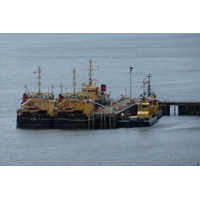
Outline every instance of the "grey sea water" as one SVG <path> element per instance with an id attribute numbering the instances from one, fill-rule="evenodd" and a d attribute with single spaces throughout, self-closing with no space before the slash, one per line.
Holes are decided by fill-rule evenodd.
<path id="1" fill-rule="evenodd" d="M 132 79 L 132 95 L 136 98 L 140 96 L 143 78 L 148 74 L 152 74 L 152 88 L 156 93 L 159 99 L 166 100 L 200 101 L 200 65 L 200 34 L 0 34 L 0 67 L 1 71 L 0 102 L 0 165 L 5 166 L 61 166 L 143 166 L 194 166 L 200 163 L 200 116 L 174 116 L 172 111 L 171 116 L 161 118 L 158 123 L 150 127 L 133 128 L 125 129 L 81 130 L 29 130 L 16 128 L 16 109 L 19 108 L 22 96 L 25 90 L 24 86 L 26 83 L 30 92 L 37 90 L 37 75 L 33 72 L 40 66 L 42 70 L 42 83 L 41 87 L 43 92 L 50 90 L 52 85 L 55 95 L 59 95 L 60 85 L 63 85 L 63 90 L 72 91 L 73 87 L 72 70 L 75 66 L 77 70 L 77 90 L 81 89 L 81 84 L 88 81 L 88 74 L 89 60 L 92 60 L 94 69 L 93 73 L 94 81 L 97 85 L 106 84 L 109 92 L 114 100 L 119 99 L 121 95 L 129 95 L 130 86 L 129 77 L 129 67 L 133 66 Z"/>

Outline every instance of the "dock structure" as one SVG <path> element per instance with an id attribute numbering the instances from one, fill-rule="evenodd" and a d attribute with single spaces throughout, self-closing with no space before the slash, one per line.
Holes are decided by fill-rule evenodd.
<path id="1" fill-rule="evenodd" d="M 139 99 L 136 99 L 132 102 L 130 102 L 130 99 L 122 99 L 120 100 L 112 103 L 108 106 L 99 107 L 99 109 L 95 111 L 90 115 L 88 123 L 88 127 L 91 128 L 100 128 L 104 129 L 109 128 L 117 128 L 118 126 L 117 120 L 123 115 L 124 116 L 136 115 L 137 113 L 137 108 L 138 110 L 137 104 L 139 101 Z M 170 116 L 170 114 L 183 116 L 184 115 L 200 115 L 200 102 L 192 102 L 172 101 L 162 101 L 158 103 L 161 107 L 163 112 L 163 116 Z"/>
<path id="2" fill-rule="evenodd" d="M 170 116 L 170 114 L 172 111 L 174 115 L 181 115 L 179 116 L 188 115 L 200 115 L 200 102 L 180 101 L 162 101 L 159 103 L 162 109 L 164 117 L 165 116 Z"/>
<path id="3" fill-rule="evenodd" d="M 139 100 L 134 100 L 131 102 L 130 103 L 130 99 L 120 99 L 119 101 L 113 102 L 108 106 L 99 106 L 98 110 L 95 111 L 89 116 L 88 125 L 89 128 L 96 128 L 94 127 L 101 128 L 117 128 L 118 123 L 117 122 L 121 115 L 129 115 L 136 114 L 137 112 L 137 105 L 136 101 L 138 101 Z"/>

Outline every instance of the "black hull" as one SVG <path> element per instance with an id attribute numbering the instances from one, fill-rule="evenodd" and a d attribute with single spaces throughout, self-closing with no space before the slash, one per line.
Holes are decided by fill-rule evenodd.
<path id="1" fill-rule="evenodd" d="M 126 128 L 127 126 L 127 128 L 134 127 L 139 127 L 150 126 L 156 123 L 158 119 L 159 118 L 155 117 L 151 119 L 141 119 L 135 118 L 137 119 L 133 118 L 135 119 L 130 118 L 120 119 L 118 121 L 118 127 L 122 127 Z"/>
<path id="2" fill-rule="evenodd" d="M 39 128 L 60 129 L 82 129 L 95 128 L 99 129 L 104 128 L 108 128 L 131 127 L 137 127 L 150 126 L 157 122 L 158 118 L 157 116 L 149 120 L 149 119 L 126 118 L 122 118 L 118 120 L 114 127 L 110 122 L 110 118 L 107 117 L 105 122 L 105 119 L 97 118 L 93 118 L 89 120 L 87 117 L 79 118 L 70 118 L 58 117 L 60 118 L 54 117 L 56 118 L 50 117 L 43 118 L 35 117 L 24 117 L 18 116 L 17 119 L 17 127 L 20 128 L 26 128 L 35 129 Z"/>
<path id="3" fill-rule="evenodd" d="M 20 128 L 29 128 L 33 129 L 42 128 L 53 128 L 53 119 L 48 117 L 46 118 L 30 117 L 22 117 L 18 116 L 17 119 L 17 127 Z"/>
<path id="4" fill-rule="evenodd" d="M 28 117 L 24 117 L 18 116 L 17 119 L 17 127 L 20 128 L 28 128 L 33 129 L 42 128 L 61 129 L 71 129 L 88 128 L 92 128 L 96 127 L 99 123 L 99 118 L 91 119 L 90 120 L 86 117 L 73 119 L 73 118 L 53 118 L 48 117 L 46 118 Z"/>
<path id="5" fill-rule="evenodd" d="M 88 120 L 74 119 L 75 120 L 71 119 L 56 119 L 54 122 L 54 128 L 57 129 L 71 129 L 84 128 L 88 128 Z"/>

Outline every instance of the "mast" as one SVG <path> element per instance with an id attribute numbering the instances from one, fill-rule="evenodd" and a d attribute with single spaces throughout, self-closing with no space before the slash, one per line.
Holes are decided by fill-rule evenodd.
<path id="1" fill-rule="evenodd" d="M 93 83 L 91 82 L 93 82 L 92 77 L 92 72 L 93 70 L 92 65 L 92 61 L 90 59 L 90 68 L 88 69 L 89 71 L 89 75 L 88 73 L 89 77 L 89 86 L 92 86 Z"/>
<path id="2" fill-rule="evenodd" d="M 93 69 L 92 66 L 92 62 L 90 59 L 90 68 L 84 70 L 88 70 L 89 72 L 88 76 L 89 76 L 88 82 L 89 82 L 88 86 L 92 86 L 93 82 L 92 84 L 93 81 L 92 76 L 93 76 L 92 71 L 96 70 L 97 69 Z"/>
<path id="3" fill-rule="evenodd" d="M 76 89 L 76 69 L 74 67 L 73 72 L 73 83 L 74 89 L 73 94 L 75 97 Z"/>
<path id="4" fill-rule="evenodd" d="M 151 90 L 150 79 L 152 76 L 150 73 L 148 76 L 147 74 L 148 80 L 148 91 L 147 89 L 148 93 L 148 96 L 152 95 L 151 94 Z"/>
<path id="5" fill-rule="evenodd" d="M 60 84 L 60 94 L 62 94 L 63 90 L 62 91 L 63 87 L 62 84 L 61 86 Z"/>
<path id="6" fill-rule="evenodd" d="M 40 66 L 38 69 L 38 94 L 41 94 L 41 89 L 40 88 L 41 84 L 40 79 L 41 81 L 41 75 L 40 77 L 41 71 Z"/>
<path id="7" fill-rule="evenodd" d="M 132 94 L 132 80 L 131 73 L 133 69 L 132 65 L 131 67 L 130 65 L 130 102 L 131 104 Z"/>
<path id="8" fill-rule="evenodd" d="M 145 95 L 145 78 L 143 78 L 143 95 Z"/>
<path id="9" fill-rule="evenodd" d="M 27 85 L 25 83 L 25 93 L 27 93 Z"/>

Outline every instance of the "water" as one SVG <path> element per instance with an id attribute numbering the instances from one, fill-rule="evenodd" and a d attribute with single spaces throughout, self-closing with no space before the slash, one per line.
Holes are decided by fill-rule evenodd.
<path id="1" fill-rule="evenodd" d="M 129 96 L 129 67 L 133 65 L 132 82 L 132 95 L 138 98 L 142 90 L 142 80 L 147 74 L 152 73 L 152 88 L 161 100 L 174 100 L 199 101 L 200 97 L 199 79 L 200 71 L 200 34 L 0 34 L 1 85 L 0 90 L 0 165 L 7 166 L 47 166 L 51 165 L 56 166 L 75 166 L 146 166 L 193 166 L 200 162 L 200 131 L 199 116 L 173 116 L 161 118 L 158 123 L 150 127 L 133 128 L 125 129 L 83 130 L 29 130 L 16 128 L 16 110 L 20 105 L 22 95 L 25 90 L 23 85 L 27 84 L 30 92 L 37 90 L 37 75 L 33 73 L 39 65 L 42 69 L 42 91 L 46 92 L 53 84 L 56 97 L 59 93 L 61 84 L 65 90 L 73 91 L 72 68 L 77 67 L 77 90 L 81 89 L 81 84 L 88 81 L 88 72 L 83 69 L 88 69 L 90 59 L 92 59 L 95 71 L 93 73 L 96 85 L 106 84 L 107 88 L 114 100 L 120 98 L 120 94 Z"/>

